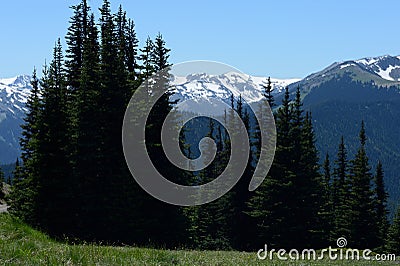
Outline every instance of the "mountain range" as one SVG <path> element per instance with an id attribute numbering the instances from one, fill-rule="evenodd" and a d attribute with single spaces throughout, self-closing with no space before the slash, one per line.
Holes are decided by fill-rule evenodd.
<path id="1" fill-rule="evenodd" d="M 300 87 L 305 109 L 312 112 L 317 141 L 317 145 L 322 159 L 328 152 L 333 162 L 341 135 L 344 135 L 350 159 L 355 153 L 358 146 L 358 132 L 361 120 L 365 121 L 368 138 L 367 149 L 372 167 L 376 165 L 378 159 L 382 161 L 386 174 L 386 181 L 392 204 L 400 199 L 400 179 L 397 172 L 400 161 L 400 56 L 386 56 L 367 58 L 337 62 L 318 72 L 312 74 L 302 79 L 271 79 L 275 101 L 279 104 L 283 95 L 284 88 L 288 87 L 293 99 L 296 88 Z M 197 74 L 184 77 L 173 77 L 173 83 L 175 87 L 173 97 L 180 100 L 189 100 L 199 102 L 206 101 L 211 102 L 218 98 L 228 103 L 232 90 L 235 97 L 241 95 L 250 101 L 259 101 L 262 97 L 263 86 L 267 81 L 267 77 L 258 77 L 237 73 L 230 72 L 220 75 Z M 18 139 L 21 133 L 20 125 L 23 121 L 26 100 L 31 89 L 29 76 L 23 75 L 8 79 L 0 79 L 0 164 L 12 163 L 20 154 Z M 220 109 L 211 111 L 216 113 L 224 111 Z M 189 109 L 193 112 L 200 111 Z"/>
<path id="2" fill-rule="evenodd" d="M 23 75 L 12 78 L 0 79 L 0 164 L 7 164 L 13 162 L 18 158 L 20 154 L 19 139 L 21 134 L 21 130 L 20 126 L 23 122 L 26 110 L 25 105 L 31 90 L 30 80 L 30 76 L 26 75 Z"/>

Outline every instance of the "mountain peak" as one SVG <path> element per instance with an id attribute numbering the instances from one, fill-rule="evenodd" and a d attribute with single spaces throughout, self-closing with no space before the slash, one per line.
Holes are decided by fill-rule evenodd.
<path id="1" fill-rule="evenodd" d="M 0 84 L 3 85 L 9 86 L 24 87 L 29 87 L 30 85 L 31 77 L 28 75 L 18 75 L 18 76 L 10 78 L 0 78 Z"/>
<path id="2" fill-rule="evenodd" d="M 307 76 L 301 83 L 302 86 L 310 88 L 336 77 L 351 73 L 352 79 L 364 82 L 372 81 L 379 85 L 384 86 L 400 85 L 400 56 L 382 55 L 384 56 L 368 57 L 355 60 L 348 60 L 334 63 L 319 72 Z"/>
<path id="3" fill-rule="evenodd" d="M 396 56 L 384 55 L 385 56 L 367 58 L 356 60 L 355 62 L 362 66 L 368 71 L 375 73 L 383 79 L 390 81 L 400 81 L 400 56 Z"/>

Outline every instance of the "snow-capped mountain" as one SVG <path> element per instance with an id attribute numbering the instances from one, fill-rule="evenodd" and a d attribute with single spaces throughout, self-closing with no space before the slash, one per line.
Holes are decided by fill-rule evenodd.
<path id="1" fill-rule="evenodd" d="M 172 82 L 175 86 L 173 97 L 181 102 L 185 100 L 193 100 L 197 102 L 206 101 L 211 102 L 217 99 L 224 99 L 227 103 L 232 92 L 236 98 L 240 95 L 248 97 L 252 101 L 257 101 L 262 98 L 263 85 L 267 84 L 267 78 L 251 76 L 244 74 L 230 72 L 222 75 L 211 75 L 201 74 L 191 75 L 184 77 L 174 77 Z M 0 79 L 0 165 L 6 163 L 14 162 L 20 154 L 19 139 L 21 132 L 20 126 L 23 122 L 26 110 L 25 106 L 28 97 L 32 88 L 30 82 L 31 77 L 27 75 L 22 75 L 12 78 L 6 78 Z M 298 79 L 277 79 L 271 78 L 273 93 L 278 94 L 287 86 L 292 83 L 300 80 Z M 197 110 L 190 109 L 192 112 Z"/>
<path id="2" fill-rule="evenodd" d="M 26 102 L 31 90 L 30 80 L 30 76 L 26 75 L 22 75 L 12 78 L 0 79 L 0 110 L 2 111 L 6 110 L 14 114 L 16 110 L 17 111 L 25 112 L 25 106 Z"/>
<path id="3" fill-rule="evenodd" d="M 357 80 L 363 82 L 373 82 L 377 85 L 385 86 L 400 85 L 400 56 L 396 56 L 384 55 L 386 56 L 363 58 L 363 59 L 343 61 L 334 63 L 321 71 L 312 74 L 295 84 L 298 85 L 307 91 L 313 87 L 317 86 L 324 82 L 331 80 L 333 78 L 347 74 L 351 76 L 353 80 Z"/>
<path id="4" fill-rule="evenodd" d="M 298 85 L 302 89 L 304 97 L 310 93 L 312 89 L 330 80 L 348 74 L 352 79 L 364 82 L 372 81 L 377 85 L 383 86 L 400 85 L 400 56 L 387 56 L 366 58 L 357 60 L 351 60 L 334 63 L 321 71 L 310 75 L 303 79 L 279 79 L 271 78 L 273 93 L 276 98 L 276 102 L 279 103 L 284 88 L 288 86 L 292 92 Z M 235 97 L 241 95 L 251 103 L 262 99 L 264 87 L 267 83 L 267 77 L 260 77 L 234 72 L 229 72 L 221 75 L 195 74 L 184 76 L 174 76 L 171 84 L 175 86 L 173 99 L 179 99 L 181 103 L 190 100 L 199 103 L 205 102 L 212 103 L 218 99 L 222 99 L 228 104 L 232 92 Z M 19 147 L 20 127 L 23 121 L 26 101 L 31 89 L 30 76 L 22 75 L 12 78 L 0 79 L 0 164 L 12 162 L 20 153 Z M 200 111 L 195 109 L 188 103 L 187 109 L 193 112 Z M 223 110 L 210 110 L 216 112 L 223 112 Z"/>
<path id="5" fill-rule="evenodd" d="M 357 60 L 354 62 L 360 65 L 364 66 L 364 68 L 372 73 L 374 73 L 384 79 L 390 81 L 400 81 L 400 56 L 395 57 L 387 55 L 384 56 L 368 58 Z M 340 68 L 344 68 L 343 64 Z"/>
<path id="6" fill-rule="evenodd" d="M 20 154 L 19 139 L 21 132 L 20 126 L 23 122 L 26 110 L 25 105 L 31 89 L 30 80 L 30 76 L 24 75 L 23 75 L 12 78 L 0 79 L 0 164 L 14 162 Z"/>
<path id="7" fill-rule="evenodd" d="M 217 98 L 226 99 L 230 97 L 232 92 L 235 97 L 241 96 L 250 99 L 250 102 L 259 101 L 263 96 L 262 94 L 265 86 L 267 85 L 267 77 L 261 77 L 251 76 L 246 74 L 233 72 L 229 72 L 221 75 L 198 74 L 190 75 L 183 77 L 173 77 L 172 83 L 175 87 L 174 94 L 175 92 L 177 98 L 186 100 L 199 97 L 204 98 Z M 301 79 L 277 79 L 271 78 L 272 89 L 274 94 L 278 94 L 282 92 L 285 87 Z"/>

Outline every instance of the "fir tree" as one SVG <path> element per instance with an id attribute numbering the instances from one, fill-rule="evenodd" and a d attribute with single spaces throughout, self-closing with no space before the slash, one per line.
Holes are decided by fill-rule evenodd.
<path id="1" fill-rule="evenodd" d="M 35 203 L 34 200 L 35 198 L 30 197 L 35 196 L 32 185 L 31 180 L 23 177 L 23 173 L 18 159 L 17 158 L 15 168 L 13 172 L 13 185 L 9 195 L 7 201 L 10 206 L 8 210 L 10 213 L 20 218 L 24 221 L 32 225 L 36 225 L 37 221 L 34 216 L 36 211 L 35 206 L 31 203 Z"/>
<path id="2" fill-rule="evenodd" d="M 124 29 L 125 33 L 125 65 L 127 69 L 128 73 L 128 84 L 130 88 L 130 92 L 133 93 L 140 84 L 141 81 L 139 76 L 140 66 L 139 68 L 138 47 L 138 40 L 136 34 L 134 20 L 128 19 Z M 131 95 L 127 95 L 130 97 L 126 100 L 129 102 Z"/>
<path id="3" fill-rule="evenodd" d="M 100 75 L 101 79 L 98 106 L 100 107 L 98 112 L 100 125 L 98 136 L 98 140 L 101 144 L 99 148 L 98 169 L 98 179 L 99 185 L 103 193 L 96 198 L 97 203 L 104 207 L 98 213 L 99 218 L 97 236 L 102 239 L 113 240 L 124 240 L 129 239 L 129 235 L 125 233 L 131 225 L 130 219 L 126 220 L 125 214 L 132 212 L 130 202 L 125 200 L 126 192 L 131 188 L 133 181 L 127 169 L 124 159 L 120 136 L 121 136 L 122 122 L 126 108 L 127 96 L 130 92 L 127 82 L 127 72 L 124 65 L 124 58 L 118 43 L 123 36 L 118 36 L 117 27 L 115 23 L 115 17 L 111 12 L 109 0 L 104 0 L 100 12 L 101 16 L 100 21 L 100 34 L 101 38 L 100 47 Z"/>
<path id="4" fill-rule="evenodd" d="M 394 219 L 393 222 L 390 226 L 387 238 L 386 245 L 386 250 L 389 252 L 395 253 L 396 255 L 400 255 L 400 206 L 397 211 Z"/>
<path id="5" fill-rule="evenodd" d="M 338 151 L 337 156 L 335 162 L 335 167 L 333 171 L 332 192 L 333 213 L 332 214 L 333 218 L 332 241 L 340 237 L 349 237 L 350 233 L 349 215 L 350 215 L 349 191 L 348 168 L 347 152 L 343 137 L 342 135 L 341 141 L 338 147 Z"/>
<path id="6" fill-rule="evenodd" d="M 267 80 L 267 85 L 263 85 L 264 90 L 263 95 L 266 99 L 271 109 L 275 106 L 273 94 L 272 96 L 272 89 L 273 91 L 271 84 L 271 80 L 269 76 Z"/>
<path id="7" fill-rule="evenodd" d="M 247 215 L 248 209 L 248 203 L 253 193 L 249 191 L 249 185 L 253 176 L 254 170 L 253 155 L 252 157 L 251 146 L 249 148 L 249 158 L 244 172 L 232 191 L 232 205 L 233 216 L 236 217 L 232 222 L 232 231 L 233 233 L 231 237 L 233 242 L 233 248 L 241 250 L 250 250 L 253 243 L 250 237 L 251 232 L 254 230 L 255 222 Z M 245 106 L 241 94 L 236 103 L 236 112 L 242 121 L 248 136 L 252 135 L 250 123 L 250 117 L 249 112 Z M 250 143 L 241 142 L 240 146 L 241 153 L 245 153 L 246 149 L 245 145 L 253 145 L 249 139 Z M 240 130 L 234 130 L 233 135 Z M 239 234 L 234 232 L 242 232 Z"/>
<path id="8" fill-rule="evenodd" d="M 146 130 L 146 145 L 148 153 L 155 166 L 163 175 L 173 182 L 180 184 L 187 185 L 186 174 L 171 164 L 164 153 L 161 141 L 161 135 L 163 123 L 169 113 L 171 112 L 174 102 L 170 101 L 171 92 L 168 89 L 170 76 L 169 71 L 170 63 L 168 62 L 169 58 L 169 50 L 161 34 L 158 34 L 154 43 L 148 39 L 140 57 L 143 63 L 142 70 L 142 78 L 147 78 L 152 74 L 157 72 L 157 75 L 153 77 L 153 83 L 150 90 L 150 84 L 143 83 L 148 86 L 149 97 L 157 97 L 158 100 L 152 109 L 147 119 Z M 169 246 L 174 246 L 186 239 L 185 233 L 187 224 L 182 208 L 161 202 L 150 197 L 146 194 L 140 196 L 143 210 L 139 212 L 143 214 L 140 218 L 141 226 L 146 238 L 156 243 Z M 154 211 L 155 209 L 159 210 L 156 214 Z"/>
<path id="9" fill-rule="evenodd" d="M 362 121 L 359 137 L 360 141 L 360 147 L 352 163 L 350 171 L 351 185 L 351 192 L 350 196 L 351 202 L 351 231 L 350 240 L 353 246 L 359 248 L 368 248 L 375 247 L 377 230 L 374 212 L 373 192 L 371 187 L 372 177 L 371 170 L 365 148 L 366 142 L 366 138 L 364 122 Z"/>
<path id="10" fill-rule="evenodd" d="M 71 192 L 72 188 L 69 182 L 71 171 L 68 148 L 70 142 L 69 129 L 69 123 L 67 105 L 67 90 L 66 85 L 65 70 L 63 66 L 63 56 L 60 41 L 59 39 L 54 49 L 53 56 L 53 60 L 50 65 L 48 72 L 44 73 L 41 84 L 43 107 L 40 117 L 42 123 L 38 135 L 38 176 L 39 180 L 38 205 L 39 223 L 42 228 L 47 230 L 51 234 L 59 235 L 65 231 L 71 230 L 75 225 L 70 222 L 74 214 L 72 213 L 74 207 L 71 201 Z"/>
<path id="11" fill-rule="evenodd" d="M 287 87 L 283 98 L 282 105 L 278 110 L 276 116 L 277 138 L 277 143 L 274 162 L 265 180 L 255 192 L 248 203 L 249 207 L 249 215 L 254 218 L 258 228 L 258 237 L 254 239 L 255 245 L 261 245 L 267 242 L 269 246 L 285 248 L 291 247 L 291 232 L 289 228 L 289 220 L 293 219 L 291 210 L 289 206 L 289 193 L 292 187 L 292 180 L 294 173 L 288 169 L 286 160 L 290 153 L 291 143 L 289 135 L 292 112 L 290 106 L 289 92 Z"/>
<path id="12" fill-rule="evenodd" d="M 323 165 L 323 195 L 322 199 L 324 204 L 321 211 L 322 219 L 324 223 L 325 233 L 327 234 L 326 239 L 330 242 L 336 240 L 332 234 L 333 230 L 333 224 L 334 220 L 333 211 L 334 211 L 332 197 L 332 184 L 331 169 L 331 165 L 329 155 L 327 152 Z"/>
<path id="13" fill-rule="evenodd" d="M 37 214 L 38 210 L 38 192 L 40 163 L 39 160 L 39 131 L 43 124 L 41 119 L 42 105 L 40 97 L 41 92 L 39 86 L 39 81 L 36 74 L 36 70 L 34 70 L 31 81 L 32 89 L 31 93 L 26 103 L 27 113 L 24 119 L 24 124 L 21 125 L 22 131 L 22 136 L 20 140 L 20 144 L 22 152 L 21 159 L 22 157 L 23 167 L 20 164 L 18 158 L 14 172 L 13 186 L 9 198 L 11 205 L 9 209 L 10 212 L 21 218 L 26 222 L 32 225 L 38 225 L 39 222 Z"/>
<path id="14" fill-rule="evenodd" d="M 68 83 L 73 91 L 77 90 L 79 87 L 81 71 L 83 59 L 83 42 L 86 37 L 87 33 L 88 13 L 90 9 L 89 8 L 86 0 L 81 0 L 83 1 L 79 4 L 71 7 L 73 10 L 74 15 L 70 18 L 70 25 L 66 37 L 66 42 L 68 47 L 66 51 L 66 70 Z"/>
<path id="15" fill-rule="evenodd" d="M 128 22 L 125 29 L 126 41 L 125 51 L 126 59 L 126 65 L 129 73 L 134 75 L 135 76 L 137 75 L 137 71 L 139 71 L 138 60 L 138 41 L 136 34 L 135 28 L 135 24 L 132 19 L 128 19 Z"/>
<path id="16" fill-rule="evenodd" d="M 146 41 L 145 45 L 141 50 L 140 48 L 141 55 L 140 53 L 139 60 L 141 61 L 140 72 L 140 81 L 144 81 L 151 77 L 151 75 L 155 72 L 154 61 L 155 59 L 153 58 L 154 44 L 150 37 L 148 37 Z"/>
<path id="17" fill-rule="evenodd" d="M 99 170 L 103 166 L 99 165 L 101 157 L 99 153 L 99 149 L 102 145 L 98 130 L 102 125 L 98 114 L 101 109 L 99 105 L 100 89 L 100 63 L 99 52 L 98 33 L 93 13 L 88 21 L 87 34 L 83 43 L 82 68 L 80 75 L 79 89 L 76 95 L 76 129 L 75 166 L 74 175 L 71 181 L 77 184 L 76 188 L 78 192 L 77 197 L 80 202 L 77 216 L 79 227 L 78 229 L 85 233 L 89 239 L 92 233 L 102 229 L 97 229 L 98 223 L 101 219 L 99 216 L 101 212 L 99 203 L 96 199 L 101 195 L 101 190 L 102 180 L 99 174 Z"/>
<path id="18" fill-rule="evenodd" d="M 296 178 L 294 182 L 294 190 L 297 195 L 298 202 L 295 204 L 294 210 L 298 209 L 295 228 L 297 228 L 299 234 L 302 230 L 307 243 L 300 242 L 295 246 L 312 247 L 320 247 L 324 246 L 326 236 L 323 232 L 326 230 L 324 216 L 321 215 L 321 210 L 326 204 L 323 192 L 323 178 L 319 171 L 319 158 L 315 143 L 315 136 L 312 123 L 312 114 L 307 112 L 303 123 L 300 137 L 301 153 L 300 159 L 296 173 Z M 294 102 L 300 101 L 300 94 L 297 92 L 296 101 Z"/>
<path id="19" fill-rule="evenodd" d="M 384 178 L 384 173 L 382 164 L 379 160 L 376 169 L 376 173 L 374 177 L 375 189 L 374 188 L 375 201 L 376 207 L 375 205 L 375 210 L 377 225 L 378 232 L 377 233 L 377 242 L 374 246 L 378 247 L 382 250 L 384 250 L 384 243 L 389 226 L 387 215 L 388 215 L 387 206 L 387 201 L 388 195 L 385 189 Z"/>
<path id="20" fill-rule="evenodd" d="M 210 203 L 194 207 L 195 211 L 195 218 L 192 225 L 192 238 L 194 242 L 194 247 L 202 249 L 232 249 L 232 227 L 231 227 L 233 215 L 232 210 L 232 204 L 231 193 L 227 193 L 222 197 Z M 226 150 L 223 150 L 223 139 L 219 138 L 222 134 L 217 133 L 220 129 L 215 132 L 216 128 L 213 119 L 209 118 L 208 132 L 207 137 L 214 139 L 217 145 L 216 157 L 214 159 L 212 163 L 200 172 L 199 177 L 202 184 L 209 182 L 213 180 L 222 173 L 227 162 Z M 211 147 L 206 147 L 204 150 L 204 157 L 206 161 L 209 161 L 211 157 Z M 208 197 L 204 193 L 199 196 L 202 197 Z"/>

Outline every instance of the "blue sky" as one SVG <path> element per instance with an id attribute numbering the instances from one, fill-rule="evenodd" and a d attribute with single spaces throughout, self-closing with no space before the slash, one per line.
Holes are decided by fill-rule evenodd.
<path id="1" fill-rule="evenodd" d="M 171 51 L 171 62 L 176 63 L 191 60 L 213 60 L 231 65 L 248 74 L 281 78 L 302 77 L 319 70 L 336 61 L 389 54 L 400 55 L 400 0 L 362 1 L 354 0 L 318 1 L 314 0 L 296 1 L 232 1 L 205 0 L 199 1 L 163 1 L 111 0 L 113 11 L 121 4 L 136 24 L 136 29 L 142 45 L 148 35 L 153 38 L 158 32 L 162 33 Z M 40 69 L 44 62 L 51 60 L 51 52 L 56 38 L 65 36 L 71 11 L 68 7 L 79 2 L 79 0 L 46 0 L 30 1 L 15 0 L 0 2 L 0 77 L 10 77 L 19 74 L 30 74 L 34 66 Z M 100 6 L 103 0 L 87 0 L 94 11 Z"/>

